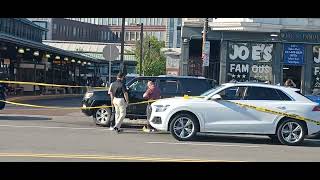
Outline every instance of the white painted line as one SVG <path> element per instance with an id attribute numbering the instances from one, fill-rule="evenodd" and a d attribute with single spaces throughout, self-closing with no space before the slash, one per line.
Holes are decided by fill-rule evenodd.
<path id="1" fill-rule="evenodd" d="M 105 131 L 109 131 L 109 129 L 105 129 L 93 128 L 80 128 L 66 127 L 62 127 L 46 126 L 27 126 L 11 125 L 0 125 L 0 127 L 4 127 L 19 128 L 37 128 L 52 129 L 66 129 L 81 130 L 96 130 Z"/>
<path id="2" fill-rule="evenodd" d="M 202 146 L 207 146 L 224 147 L 235 147 L 252 148 L 260 148 L 261 146 L 242 145 L 238 145 L 222 144 L 217 144 L 201 143 L 180 143 L 164 142 L 147 142 L 145 143 L 152 144 L 161 144 L 178 145 L 185 145 Z"/>

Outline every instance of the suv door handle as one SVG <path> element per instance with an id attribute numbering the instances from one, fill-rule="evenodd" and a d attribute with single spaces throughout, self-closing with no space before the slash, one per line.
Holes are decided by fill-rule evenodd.
<path id="1" fill-rule="evenodd" d="M 287 109 L 286 108 L 285 106 L 279 106 L 275 108 L 277 108 L 283 110 Z"/>

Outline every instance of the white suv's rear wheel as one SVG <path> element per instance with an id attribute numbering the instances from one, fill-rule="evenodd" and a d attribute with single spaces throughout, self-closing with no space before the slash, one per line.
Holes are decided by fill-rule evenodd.
<path id="1" fill-rule="evenodd" d="M 306 131 L 306 129 L 302 121 L 290 119 L 289 119 L 282 121 L 278 128 L 277 133 L 278 138 L 279 140 L 282 144 L 291 145 L 298 145 L 302 143 L 305 137 Z"/>
<path id="2" fill-rule="evenodd" d="M 111 119 L 112 113 L 110 108 L 101 108 L 96 110 L 93 116 L 93 118 L 96 124 L 102 126 L 108 126 L 110 125 L 110 121 Z"/>
<path id="3" fill-rule="evenodd" d="M 179 114 L 171 121 L 170 126 L 170 131 L 174 138 L 180 141 L 184 141 L 191 140 L 196 136 L 196 134 L 199 130 L 199 126 L 198 122 L 196 118 L 189 114 Z"/>

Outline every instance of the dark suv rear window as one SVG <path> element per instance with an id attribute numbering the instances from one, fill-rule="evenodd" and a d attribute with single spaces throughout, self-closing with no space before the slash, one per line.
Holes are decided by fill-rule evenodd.
<path id="1" fill-rule="evenodd" d="M 208 90 L 212 88 L 213 88 L 209 81 L 208 81 L 204 79 L 185 79 L 181 80 L 183 88 L 186 94 L 189 90 L 191 95 L 199 95 Z"/>
<path id="2" fill-rule="evenodd" d="M 180 84 L 178 80 L 169 80 L 169 79 L 167 80 L 161 79 L 159 82 L 160 91 L 166 93 L 179 93 L 181 90 Z"/>

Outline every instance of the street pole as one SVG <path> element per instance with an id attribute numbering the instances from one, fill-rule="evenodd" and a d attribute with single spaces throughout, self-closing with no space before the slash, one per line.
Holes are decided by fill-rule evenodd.
<path id="1" fill-rule="evenodd" d="M 207 36 L 208 23 L 208 19 L 210 18 L 205 18 L 205 19 L 202 37 L 203 41 L 202 39 L 203 43 L 202 41 L 202 61 L 203 59 L 204 56 L 203 56 L 205 52 L 204 53 L 206 40 Z M 207 66 L 203 66 L 202 64 L 202 76 L 205 77 L 207 76 L 207 70 L 208 70 Z M 204 61 L 201 62 L 204 63 Z"/>
<path id="2" fill-rule="evenodd" d="M 140 68 L 139 75 L 141 76 L 143 71 L 142 70 L 143 56 L 143 23 L 140 24 L 141 29 L 140 34 Z M 144 73 L 143 74 L 144 76 Z"/>
<path id="3" fill-rule="evenodd" d="M 120 64 L 120 71 L 123 72 L 124 70 L 124 44 L 125 28 L 125 18 L 122 18 L 122 22 L 121 35 L 121 49 Z M 109 83 L 111 83 L 110 81 Z"/>
<path id="4" fill-rule="evenodd" d="M 109 48 L 110 59 L 109 57 L 109 75 L 108 86 L 112 85 L 111 84 L 111 64 L 112 66 L 111 61 L 111 45 Z M 120 71 L 123 72 L 123 70 L 121 64 L 123 62 L 120 62 Z M 121 54 L 122 57 L 122 52 Z M 121 50 L 122 51 L 122 47 Z"/>

